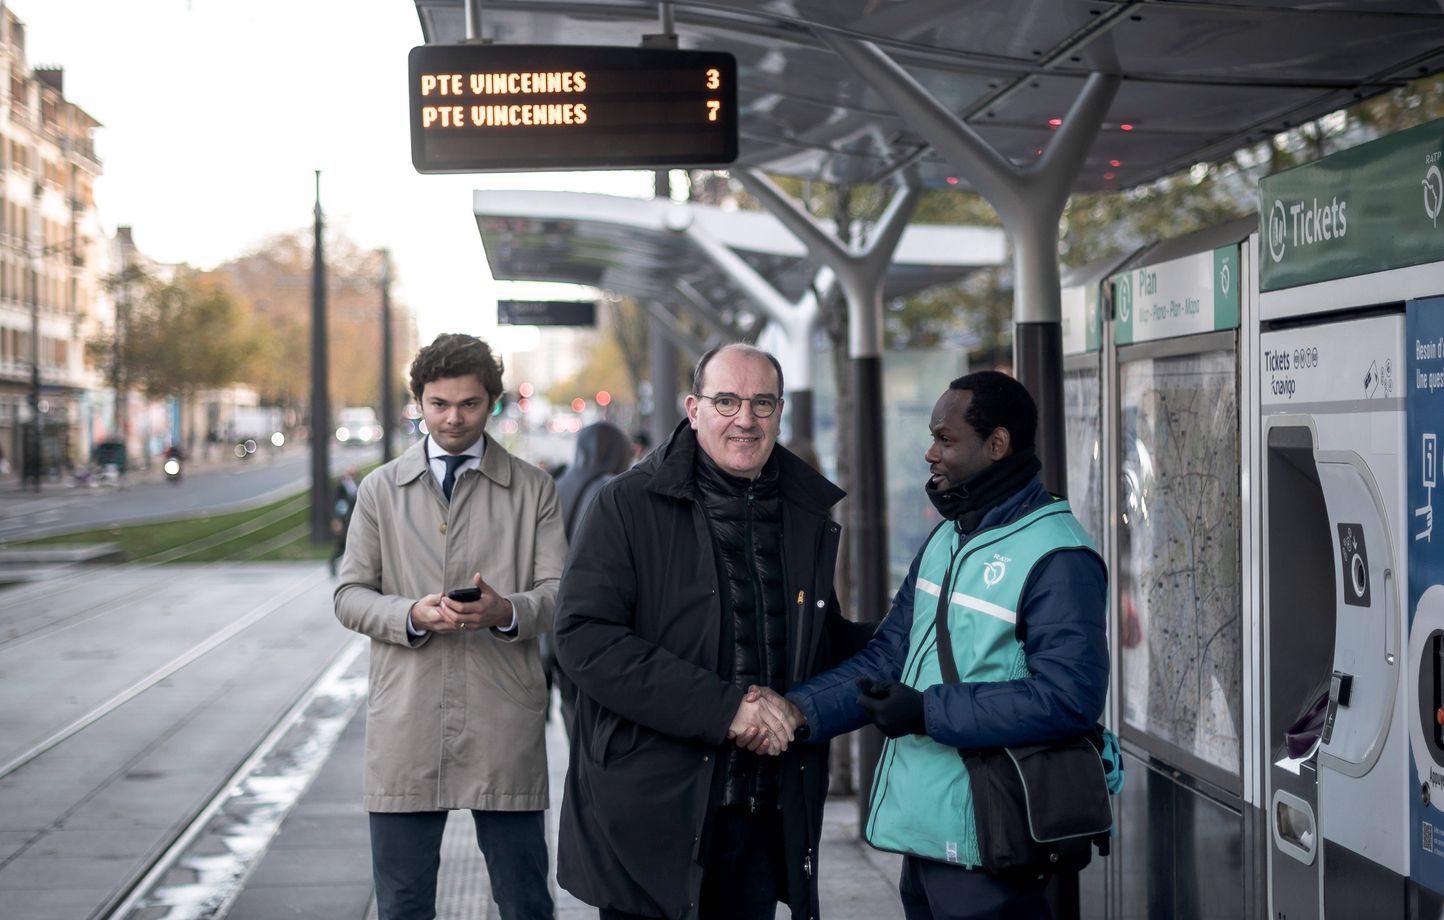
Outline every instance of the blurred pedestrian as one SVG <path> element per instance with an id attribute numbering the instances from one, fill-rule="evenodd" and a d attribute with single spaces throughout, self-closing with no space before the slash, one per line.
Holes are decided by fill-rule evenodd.
<path id="1" fill-rule="evenodd" d="M 554 481 L 538 468 L 513 457 L 483 430 L 502 388 L 502 365 L 485 342 L 470 335 L 445 334 L 421 350 L 411 366 L 410 386 L 428 427 L 428 436 L 360 481 L 335 598 L 337 618 L 347 627 L 371 638 L 370 687 L 367 711 L 364 804 L 370 815 L 373 874 L 379 920 L 429 920 L 434 917 L 440 847 L 449 809 L 469 809 L 501 920 L 551 920 L 555 911 L 549 889 L 544 817 L 549 795 L 544 733 L 545 685 L 537 663 L 536 636 L 549 628 L 567 548 Z"/>
<path id="2" fill-rule="evenodd" d="M 633 465 L 645 457 L 650 450 L 652 445 L 652 440 L 650 434 L 645 430 L 639 429 L 633 433 L 631 440 L 633 455 Z"/>
<path id="3" fill-rule="evenodd" d="M 349 466 L 338 480 L 334 491 L 333 498 L 331 529 L 335 539 L 334 551 L 330 561 L 330 574 L 335 575 L 338 562 L 343 555 L 351 518 L 355 505 L 358 488 L 358 469 L 354 466 Z"/>
<path id="4" fill-rule="evenodd" d="M 603 485 L 616 475 L 627 470 L 633 461 L 633 447 L 626 434 L 616 425 L 603 421 L 586 426 L 578 433 L 575 460 L 557 479 L 558 496 L 569 544 L 579 528 L 581 520 Z M 560 689 L 563 724 L 570 738 L 576 692 L 573 684 L 557 664 L 552 636 L 544 636 L 541 643 L 544 670 Z"/>

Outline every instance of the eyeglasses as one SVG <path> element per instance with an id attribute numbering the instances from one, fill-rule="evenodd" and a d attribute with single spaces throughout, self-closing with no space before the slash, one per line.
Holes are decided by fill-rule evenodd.
<path id="1" fill-rule="evenodd" d="M 695 394 L 698 398 L 710 400 L 718 414 L 727 417 L 736 416 L 744 402 L 750 402 L 753 416 L 760 418 L 767 418 L 774 414 L 781 402 L 780 398 L 768 395 L 745 398 L 727 392 L 713 396 Z"/>

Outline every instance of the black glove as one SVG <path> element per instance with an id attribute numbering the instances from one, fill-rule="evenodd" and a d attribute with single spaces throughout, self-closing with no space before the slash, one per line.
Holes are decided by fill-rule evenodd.
<path id="1" fill-rule="evenodd" d="M 857 682 L 859 689 L 858 703 L 867 711 L 879 729 L 889 738 L 896 738 L 911 734 L 927 734 L 923 694 L 914 688 L 890 679 L 876 680 L 862 676 Z"/>

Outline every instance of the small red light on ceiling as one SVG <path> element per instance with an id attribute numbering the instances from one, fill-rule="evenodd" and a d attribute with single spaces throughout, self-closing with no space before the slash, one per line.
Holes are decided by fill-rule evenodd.
<path id="1" fill-rule="evenodd" d="M 1108 181 L 1112 181 L 1116 176 L 1116 174 L 1112 172 L 1108 172 L 1103 174 L 1103 178 Z"/>
<path id="2" fill-rule="evenodd" d="M 1116 168 L 1121 167 L 1121 161 L 1116 159 L 1112 159 L 1108 161 L 1110 166 Z"/>
<path id="3" fill-rule="evenodd" d="M 950 176 L 945 178 L 948 185 L 955 185 L 959 182 L 958 177 Z"/>
<path id="4" fill-rule="evenodd" d="M 1048 119 L 1048 124 L 1053 127 L 1059 127 L 1062 123 L 1062 119 L 1057 117 Z"/>
<path id="5" fill-rule="evenodd" d="M 1126 123 L 1124 124 L 1120 124 L 1120 130 L 1125 131 L 1132 131 L 1135 127 L 1131 124 Z"/>

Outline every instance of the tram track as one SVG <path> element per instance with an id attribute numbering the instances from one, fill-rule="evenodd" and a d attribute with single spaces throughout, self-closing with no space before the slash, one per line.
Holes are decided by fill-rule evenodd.
<path id="1" fill-rule="evenodd" d="M 245 537 L 271 526 L 306 506 L 308 495 L 303 493 L 263 515 L 224 529 L 196 542 L 139 556 L 124 563 L 129 572 L 140 572 L 157 566 L 181 562 L 187 558 Z M 66 617 L 36 622 L 31 629 L 12 628 L 10 635 L 0 639 L 0 652 L 12 650 L 66 628 L 80 625 L 105 613 L 107 608 L 132 601 L 146 594 L 151 588 L 139 587 L 124 593 L 106 597 L 104 608 L 80 610 Z M 31 604 L 41 603 L 46 596 L 62 594 L 95 581 L 97 573 L 105 569 L 87 567 L 57 577 L 13 587 L 2 594 L 5 609 L 20 610 Z M 250 548 L 237 560 L 208 562 L 204 566 L 223 566 L 232 561 L 247 561 L 293 542 L 310 532 L 304 524 Z"/>
<path id="2" fill-rule="evenodd" d="M 342 731 L 365 699 L 365 680 L 359 674 L 348 681 L 347 673 L 368 647 L 366 641 L 354 636 L 329 659 L 319 674 L 209 798 L 173 825 L 175 831 L 156 845 L 141 866 L 101 904 L 88 915 L 87 920 L 125 920 L 143 915 L 148 920 L 193 920 L 223 916 L 247 878 L 263 856 L 282 821 L 310 783 Z M 241 834 L 247 845 L 223 847 L 227 854 L 220 866 L 211 865 L 198 894 L 196 882 L 167 889 L 165 876 L 184 861 L 193 846 L 205 836 L 227 836 L 212 825 L 230 801 L 259 795 L 269 796 L 271 807 L 246 823 Z M 278 782 L 278 769 L 266 770 L 265 792 L 259 792 L 251 782 L 299 725 L 303 728 L 301 739 L 292 738 L 290 744 L 308 747 L 310 754 L 280 768 L 289 782 Z"/>
<path id="3" fill-rule="evenodd" d="M 143 693 L 266 618 L 326 577 L 322 571 L 300 581 L 281 594 L 267 601 L 131 684 L 35 744 L 0 765 L 0 781 Z"/>
<path id="4" fill-rule="evenodd" d="M 201 887 L 228 903 L 263 856 L 279 826 L 328 757 L 365 697 L 365 640 L 334 628 L 326 606 L 327 575 L 324 570 L 287 575 L 285 584 L 267 589 L 275 595 L 252 599 L 199 635 L 170 647 L 174 657 L 89 706 L 86 711 L 0 764 L 0 788 L 8 787 L 9 825 L 25 835 L 0 863 L 10 879 L 45 863 L 47 853 L 70 855 L 77 830 L 111 839 L 120 830 L 124 844 L 104 844 L 111 867 L 87 875 L 94 895 L 64 913 L 76 920 L 129 916 L 148 919 L 223 916 L 194 902 Z M 89 764 L 75 776 L 82 784 L 55 784 L 53 776 L 77 763 Z M 147 782 L 165 781 L 160 799 L 145 791 Z M 244 597 L 245 577 L 238 580 L 228 598 Z M 124 904 L 151 901 L 132 915 Z M 34 788 L 33 804 L 16 790 Z M 188 569 L 186 583 L 204 568 Z M 306 640 L 289 635 L 299 627 Z"/>

